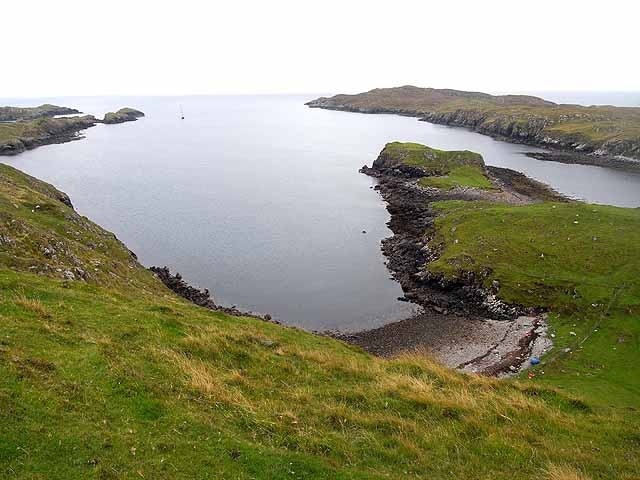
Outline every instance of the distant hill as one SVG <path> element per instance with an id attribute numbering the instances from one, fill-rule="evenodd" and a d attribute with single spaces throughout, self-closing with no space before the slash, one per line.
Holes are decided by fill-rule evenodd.
<path id="1" fill-rule="evenodd" d="M 368 92 L 352 95 L 341 94 L 331 97 L 321 97 L 306 104 L 311 107 L 366 113 L 393 113 L 418 117 L 422 120 L 439 124 L 467 127 L 479 132 L 516 142 L 577 152 L 602 158 L 602 164 L 606 165 L 608 157 L 623 156 L 632 161 L 640 160 L 640 108 L 604 106 L 587 106 L 558 104 L 534 96 L 518 95 L 492 95 L 476 92 L 403 86 L 404 87 L 375 89 Z M 595 163 L 591 160 L 584 163 Z"/>

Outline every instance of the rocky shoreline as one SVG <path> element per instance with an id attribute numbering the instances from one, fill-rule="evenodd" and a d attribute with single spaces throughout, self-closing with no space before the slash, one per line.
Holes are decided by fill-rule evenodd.
<path id="1" fill-rule="evenodd" d="M 97 121 L 93 116 L 84 116 L 82 117 L 73 117 L 56 119 L 52 118 L 44 118 L 36 120 L 38 124 L 33 134 L 29 133 L 28 135 L 14 137 L 4 141 L 0 142 L 0 155 L 11 156 L 45 145 L 64 143 L 81 139 L 80 131 L 90 128 L 96 125 Z"/>
<path id="2" fill-rule="evenodd" d="M 201 290 L 188 284 L 179 273 L 172 274 L 170 270 L 167 266 L 161 267 L 153 266 L 148 269 L 172 291 L 181 297 L 199 306 L 215 311 L 234 316 L 241 316 L 250 317 L 276 324 L 280 324 L 279 321 L 272 319 L 271 315 L 267 314 L 262 316 L 249 312 L 244 312 L 238 309 L 234 306 L 230 307 L 224 307 L 216 304 L 208 289 Z"/>
<path id="3" fill-rule="evenodd" d="M 634 172 L 640 172 L 640 160 L 621 156 L 605 156 L 603 157 L 590 155 L 567 150 L 556 150 L 558 151 L 540 152 L 526 152 L 525 154 L 530 157 L 538 160 L 555 162 L 569 164 L 576 164 L 587 165 L 610 168 Z"/>
<path id="4" fill-rule="evenodd" d="M 626 155 L 633 151 L 636 155 L 640 155 L 639 147 L 622 144 L 608 144 L 605 148 L 582 140 L 574 139 L 566 139 L 545 135 L 543 130 L 546 124 L 538 119 L 528 119 L 523 125 L 514 118 L 505 118 L 499 122 L 484 122 L 482 116 L 473 115 L 473 112 L 459 111 L 447 114 L 431 113 L 414 115 L 421 121 L 445 126 L 466 128 L 502 141 L 547 149 L 549 152 L 536 153 L 532 152 L 526 154 L 533 158 L 564 163 L 581 164 L 636 171 L 640 171 L 640 160 Z"/>
<path id="5" fill-rule="evenodd" d="M 570 164 L 580 164 L 640 172 L 640 160 L 623 155 L 628 151 L 623 148 L 614 148 L 613 151 L 620 150 L 620 153 L 602 153 L 597 147 L 578 142 L 565 142 L 540 135 L 541 125 L 530 124 L 529 128 L 517 127 L 515 123 L 508 122 L 504 125 L 495 124 L 485 125 L 477 118 L 465 115 L 465 112 L 456 112 L 449 115 L 431 114 L 409 109 L 379 108 L 362 108 L 345 105 L 328 105 L 314 101 L 306 104 L 311 108 L 318 108 L 355 113 L 372 114 L 393 114 L 403 116 L 416 117 L 420 121 L 452 127 L 465 128 L 491 137 L 497 140 L 540 148 L 548 149 L 548 152 L 527 152 L 526 154 L 534 159 Z"/>
<path id="6" fill-rule="evenodd" d="M 376 355 L 391 356 L 407 351 L 424 351 L 436 357 L 446 365 L 467 371 L 496 376 L 510 375 L 526 367 L 529 357 L 540 354 L 551 345 L 546 333 L 545 315 L 543 311 L 504 303 L 496 297 L 501 286 L 495 281 L 491 290 L 482 289 L 479 279 L 469 276 L 452 281 L 446 281 L 425 269 L 425 265 L 439 255 L 428 246 L 436 214 L 430 204 L 442 200 L 490 200 L 521 204 L 545 200 L 568 201 L 546 186 L 512 170 L 488 166 L 487 172 L 492 181 L 501 190 L 489 191 L 460 187 L 448 191 L 420 186 L 411 168 L 381 168 L 377 160 L 372 167 L 363 166 L 361 172 L 379 179 L 376 188 L 384 199 L 391 217 L 388 225 L 394 235 L 382 241 L 382 250 L 388 261 L 387 266 L 403 289 L 404 299 L 422 307 L 423 314 L 371 330 L 338 336 L 343 340 L 355 344 Z"/>
<path id="7" fill-rule="evenodd" d="M 5 123 L 0 123 L 0 156 L 12 156 L 44 145 L 65 143 L 85 138 L 79 133 L 83 130 L 93 127 L 99 123 L 112 124 L 134 121 L 145 116 L 143 112 L 125 107 L 115 112 L 108 112 L 102 120 L 90 115 L 67 117 L 55 117 L 61 114 L 81 113 L 76 110 L 48 105 L 34 108 L 0 107 L 0 114 L 9 120 Z"/>

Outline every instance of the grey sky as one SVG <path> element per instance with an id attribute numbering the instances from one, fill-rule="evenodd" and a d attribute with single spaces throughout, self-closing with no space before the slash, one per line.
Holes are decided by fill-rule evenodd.
<path id="1" fill-rule="evenodd" d="M 345 0 L 299 1 L 153 1 L 115 0 L 96 2 L 69 0 L 47 1 L 23 0 L 3 5 L 3 72 L 0 76 L 0 97 L 17 96 L 124 94 L 275 93 L 288 92 L 357 92 L 380 86 L 414 85 L 491 91 L 562 90 L 640 90 L 640 64 L 638 57 L 637 21 L 640 17 L 639 2 L 612 0 L 606 2 L 543 0 L 532 2 L 502 1 L 349 1 Z"/>

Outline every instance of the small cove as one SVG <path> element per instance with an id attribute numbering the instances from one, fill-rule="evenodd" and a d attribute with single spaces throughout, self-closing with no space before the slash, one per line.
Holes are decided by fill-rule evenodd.
<path id="1" fill-rule="evenodd" d="M 98 116 L 125 105 L 143 110 L 148 116 L 137 122 L 112 126 L 99 125 L 86 131 L 84 140 L 42 147 L 2 161 L 53 184 L 69 194 L 78 211 L 112 231 L 136 253 L 145 265 L 168 265 L 192 283 L 212 291 L 217 302 L 271 315 L 285 323 L 313 330 L 338 329 L 348 331 L 372 328 L 411 315 L 414 307 L 396 299 L 403 294 L 397 283 L 390 279 L 380 249 L 380 240 L 392 234 L 385 226 L 389 216 L 372 180 L 356 171 L 364 164 L 371 164 L 386 141 L 415 141 L 443 149 L 466 149 L 481 152 L 487 164 L 511 168 L 551 185 L 564 194 L 592 202 L 631 207 L 640 206 L 640 175 L 597 167 L 544 162 L 523 155 L 532 148 L 506 143 L 462 129 L 428 124 L 412 118 L 389 115 L 366 115 L 306 108 L 303 104 L 315 95 L 297 96 L 96 97 L 8 100 L 2 102 L 28 106 L 47 102 L 73 107 Z M 180 120 L 180 105 L 184 111 L 186 120 Z"/>

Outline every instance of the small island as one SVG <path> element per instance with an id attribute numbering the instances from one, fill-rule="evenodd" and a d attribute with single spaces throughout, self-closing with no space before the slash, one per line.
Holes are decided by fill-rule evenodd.
<path id="1" fill-rule="evenodd" d="M 127 122 L 132 121 L 136 121 L 137 119 L 145 116 L 144 112 L 131 108 L 122 108 L 115 112 L 110 112 L 106 113 L 102 122 L 106 124 L 114 124 Z"/>
<path id="2" fill-rule="evenodd" d="M 36 107 L 0 107 L 0 155 L 14 155 L 39 146 L 56 143 L 62 143 L 82 138 L 80 132 L 99 123 L 110 124 L 129 122 L 144 116 L 143 112 L 130 108 L 124 108 L 117 111 L 107 113 L 101 121 L 92 115 L 78 115 L 82 112 L 75 109 L 46 104 Z M 73 116 L 59 116 L 61 115 L 75 115 Z"/>
<path id="3" fill-rule="evenodd" d="M 585 106 L 553 103 L 538 97 L 523 95 L 492 95 L 476 92 L 403 86 L 395 88 L 383 88 L 353 95 L 340 94 L 329 98 L 322 97 L 306 103 L 309 107 L 365 113 L 392 113 L 417 117 L 421 120 L 437 124 L 464 127 L 498 138 L 512 142 L 550 148 L 551 153 L 531 155 L 538 159 L 557 161 L 565 163 L 580 163 L 640 171 L 640 108 L 605 106 Z"/>

